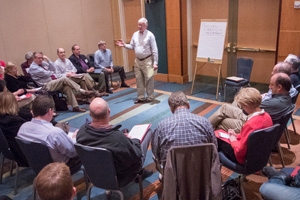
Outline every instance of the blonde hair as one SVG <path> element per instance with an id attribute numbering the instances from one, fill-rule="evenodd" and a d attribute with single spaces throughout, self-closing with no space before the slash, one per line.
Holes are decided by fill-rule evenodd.
<path id="1" fill-rule="evenodd" d="M 237 95 L 236 94 L 235 101 L 241 106 L 246 106 L 252 108 L 256 108 L 260 107 L 260 106 L 262 99 L 260 92 L 256 89 L 252 87 L 247 87 L 249 88 L 241 88 Z"/>
<path id="2" fill-rule="evenodd" d="M 0 114 L 5 115 L 5 114 L 14 115 L 18 115 L 19 108 L 18 105 L 17 101 L 15 97 L 11 92 L 7 91 L 0 93 Z"/>
<path id="3" fill-rule="evenodd" d="M 6 74 L 12 71 L 13 68 L 17 66 L 12 62 L 8 61 L 10 62 L 7 62 L 7 64 L 5 68 L 5 72 Z"/>

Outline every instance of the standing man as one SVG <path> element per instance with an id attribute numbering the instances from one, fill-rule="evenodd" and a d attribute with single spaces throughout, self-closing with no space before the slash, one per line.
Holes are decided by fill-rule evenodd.
<path id="1" fill-rule="evenodd" d="M 125 44 L 122 40 L 118 40 L 116 44 L 119 46 L 134 50 L 136 55 L 134 71 L 135 73 L 137 84 L 137 92 L 138 96 L 134 103 L 143 103 L 152 102 L 154 98 L 154 79 L 153 77 L 154 73 L 158 68 L 158 52 L 155 37 L 151 31 L 147 30 L 148 22 L 146 18 L 142 18 L 138 20 L 138 30 L 133 35 L 130 44 Z M 148 96 L 145 99 L 145 89 Z"/>
<path id="2" fill-rule="evenodd" d="M 93 79 L 97 82 L 98 82 L 98 85 L 95 86 L 95 89 L 99 92 L 103 94 L 103 96 L 108 96 L 108 94 L 104 91 L 106 91 L 105 82 L 105 77 L 103 73 L 94 73 L 95 70 L 91 63 L 86 57 L 85 55 L 81 54 L 80 48 L 79 45 L 75 44 L 71 47 L 71 49 L 73 54 L 69 57 L 70 61 L 72 62 L 74 66 L 77 70 L 77 73 L 89 73 Z"/>
<path id="3" fill-rule="evenodd" d="M 94 57 L 95 66 L 96 68 L 100 68 L 105 75 L 106 87 L 108 87 L 108 73 L 111 73 L 118 72 L 121 79 L 121 87 L 131 87 L 125 83 L 126 76 L 125 73 L 124 68 L 120 66 L 114 66 L 113 63 L 112 55 L 111 50 L 106 48 L 106 43 L 105 41 L 101 41 L 98 43 L 98 47 L 99 49 L 95 52 Z"/>

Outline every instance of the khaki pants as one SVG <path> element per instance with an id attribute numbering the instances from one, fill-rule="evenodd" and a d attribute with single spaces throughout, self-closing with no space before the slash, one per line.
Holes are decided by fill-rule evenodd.
<path id="1" fill-rule="evenodd" d="M 142 61 L 139 61 L 136 57 L 135 62 L 135 64 L 134 71 L 136 79 L 137 87 L 137 98 L 143 100 L 145 99 L 145 91 L 146 91 L 147 97 L 146 99 L 152 101 L 154 98 L 154 79 L 153 77 L 154 73 L 153 66 L 153 62 L 152 57 L 150 57 Z"/>

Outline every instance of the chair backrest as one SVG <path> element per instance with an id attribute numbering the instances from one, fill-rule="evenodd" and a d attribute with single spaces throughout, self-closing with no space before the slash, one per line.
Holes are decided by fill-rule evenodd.
<path id="1" fill-rule="evenodd" d="M 11 150 L 5 136 L 0 128 L 0 151 L 3 155 L 6 158 L 11 160 L 15 160 L 15 158 L 14 154 Z"/>
<path id="2" fill-rule="evenodd" d="M 241 57 L 237 59 L 237 77 L 242 77 L 248 80 L 249 82 L 250 80 L 251 73 L 252 71 L 253 63 L 253 59 L 251 58 L 243 57 Z"/>
<path id="3" fill-rule="evenodd" d="M 87 57 L 89 61 L 91 66 L 94 66 L 94 54 L 87 54 L 86 57 Z"/>
<path id="4" fill-rule="evenodd" d="M 291 110 L 289 110 L 285 113 L 284 114 L 280 119 L 280 120 L 277 121 L 279 122 L 272 122 L 275 123 L 281 124 L 280 125 L 278 137 L 276 140 L 277 140 L 275 145 L 273 146 L 275 146 L 280 139 L 280 138 L 286 127 L 289 120 L 290 119 L 295 108 L 296 107 L 295 104 L 293 104 L 290 109 Z"/>
<path id="5" fill-rule="evenodd" d="M 48 148 L 46 145 L 39 142 L 36 142 L 25 140 L 17 136 L 15 138 L 21 149 L 25 155 L 25 156 L 27 159 L 30 166 L 37 175 L 46 165 L 47 165 L 53 162 L 53 161 Z"/>
<path id="6" fill-rule="evenodd" d="M 298 93 L 293 97 L 292 96 L 292 100 L 291 98 L 293 104 L 295 104 L 299 95 L 300 91 L 300 84 L 296 86 L 295 89 L 296 89 Z"/>
<path id="7" fill-rule="evenodd" d="M 255 131 L 250 134 L 248 138 L 247 145 L 248 143 L 246 156 L 244 166 L 244 170 L 243 174 L 250 174 L 258 171 L 262 169 L 268 162 L 270 155 L 275 143 L 277 143 L 277 139 L 279 134 L 280 125 L 278 124 L 273 125 L 273 126 Z"/>
<path id="8" fill-rule="evenodd" d="M 117 177 L 113 158 L 112 153 L 106 149 L 102 148 L 92 147 L 86 146 L 76 143 L 75 146 L 76 150 L 81 161 L 84 167 L 84 169 L 93 185 L 100 188 L 110 190 L 117 190 L 119 189 Z"/>
<path id="9" fill-rule="evenodd" d="M 163 193 L 163 199 L 222 199 L 220 162 L 216 147 L 213 143 L 206 143 L 208 144 L 191 145 L 171 147 L 168 151 L 167 158 L 164 170 Z"/>

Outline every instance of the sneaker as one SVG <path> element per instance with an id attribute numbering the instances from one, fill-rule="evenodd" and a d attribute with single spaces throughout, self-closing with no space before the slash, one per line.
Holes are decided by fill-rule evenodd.
<path id="1" fill-rule="evenodd" d="M 278 172 L 274 167 L 270 166 L 266 166 L 262 169 L 262 173 L 270 179 L 272 177 L 278 174 L 279 174 L 279 170 Z"/>
<path id="2" fill-rule="evenodd" d="M 106 91 L 106 93 L 113 94 L 113 93 L 112 89 L 110 89 Z"/>

